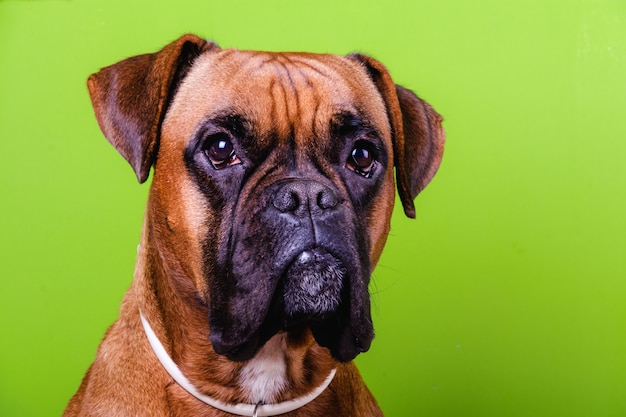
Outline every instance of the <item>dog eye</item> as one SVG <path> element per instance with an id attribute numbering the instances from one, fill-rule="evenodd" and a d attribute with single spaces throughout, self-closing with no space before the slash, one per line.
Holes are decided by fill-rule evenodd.
<path id="1" fill-rule="evenodd" d="M 353 147 L 346 163 L 347 168 L 356 173 L 367 178 L 371 177 L 377 164 L 374 154 L 374 151 L 372 145 L 363 141 L 359 141 Z"/>
<path id="2" fill-rule="evenodd" d="M 215 169 L 221 169 L 231 165 L 241 163 L 235 152 L 234 147 L 227 134 L 223 133 L 218 133 L 208 137 L 203 144 L 202 150 Z"/>

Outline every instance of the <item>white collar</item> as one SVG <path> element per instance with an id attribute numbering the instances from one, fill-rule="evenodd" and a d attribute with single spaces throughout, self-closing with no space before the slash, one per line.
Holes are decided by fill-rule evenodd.
<path id="1" fill-rule="evenodd" d="M 322 384 L 309 393 L 297 398 L 279 403 L 273 404 L 226 403 L 214 398 L 199 392 L 195 387 L 187 378 L 176 364 L 171 358 L 154 332 L 144 315 L 140 312 L 141 319 L 145 333 L 154 352 L 162 365 L 171 377 L 182 387 L 189 393 L 201 401 L 217 409 L 233 414 L 241 416 L 275 416 L 293 411 L 309 403 L 319 396 L 330 384 L 337 369 L 333 369 Z"/>

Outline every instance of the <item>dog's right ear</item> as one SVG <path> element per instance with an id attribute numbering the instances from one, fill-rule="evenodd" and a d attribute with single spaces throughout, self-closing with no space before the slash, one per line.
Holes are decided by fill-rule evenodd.
<path id="1" fill-rule="evenodd" d="M 88 87 L 97 120 L 102 131 L 107 139 L 131 165 L 140 183 L 146 182 L 150 169 L 156 158 L 161 126 L 169 103 L 182 79 L 186 74 L 195 58 L 204 52 L 212 49 L 219 50 L 218 46 L 194 35 L 185 35 L 166 46 L 159 52 L 131 57 L 113 65 L 106 67 L 88 78 Z"/>

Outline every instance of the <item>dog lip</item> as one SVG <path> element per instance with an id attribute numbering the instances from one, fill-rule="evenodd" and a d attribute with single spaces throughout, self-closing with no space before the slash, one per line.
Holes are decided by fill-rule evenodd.
<path id="1" fill-rule="evenodd" d="M 290 269 L 295 266 L 313 266 L 316 260 L 322 257 L 330 256 L 336 259 L 338 258 L 330 253 L 325 249 L 321 247 L 312 247 L 314 248 L 304 250 L 294 257 L 293 261 L 289 263 L 283 275 L 286 275 Z"/>
<path id="2" fill-rule="evenodd" d="M 314 262 L 316 258 L 319 258 L 325 256 L 331 256 L 339 261 L 339 258 L 324 247 L 315 245 L 303 250 L 295 256 L 292 262 L 288 265 L 287 269 L 289 269 L 292 265 L 296 263 L 305 264 Z"/>
<path id="3" fill-rule="evenodd" d="M 314 257 L 314 253 L 313 252 L 309 250 L 305 250 L 297 257 L 296 262 L 303 264 L 304 264 L 308 263 L 312 261 Z"/>

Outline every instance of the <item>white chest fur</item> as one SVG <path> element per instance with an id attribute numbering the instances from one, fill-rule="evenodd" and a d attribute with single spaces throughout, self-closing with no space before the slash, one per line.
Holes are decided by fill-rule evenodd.
<path id="1" fill-rule="evenodd" d="M 271 403 L 275 402 L 279 394 L 286 388 L 287 382 L 287 377 L 286 373 L 287 369 L 284 351 L 285 345 L 284 335 L 276 335 L 265 344 L 249 362 L 244 365 L 239 375 L 239 382 L 244 391 L 247 396 L 247 401 L 253 404 L 262 403 Z"/>

